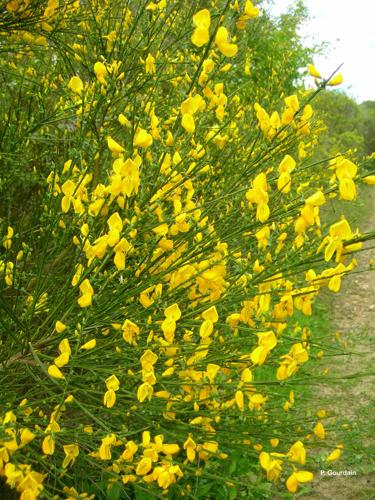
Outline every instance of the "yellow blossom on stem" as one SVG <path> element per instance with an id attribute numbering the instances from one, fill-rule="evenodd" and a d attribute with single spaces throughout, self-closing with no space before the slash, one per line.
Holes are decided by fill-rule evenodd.
<path id="1" fill-rule="evenodd" d="M 343 75 L 340 73 L 330 79 L 327 83 L 327 85 L 334 86 L 340 85 L 343 81 Z"/>
<path id="2" fill-rule="evenodd" d="M 322 78 L 321 74 L 320 73 L 315 67 L 313 64 L 308 64 L 307 67 L 308 71 L 310 75 L 316 78 Z"/>
<path id="3" fill-rule="evenodd" d="M 229 57 L 233 57 L 237 54 L 238 50 L 238 45 L 228 42 L 229 34 L 225 27 L 221 26 L 217 31 L 215 39 L 215 42 L 219 50 L 224 56 Z"/>
<path id="4" fill-rule="evenodd" d="M 312 473 L 308 471 L 294 471 L 291 476 L 287 479 L 286 484 L 287 488 L 291 493 L 295 493 L 298 489 L 299 483 L 305 483 L 310 482 L 312 481 L 314 477 Z"/>
<path id="5" fill-rule="evenodd" d="M 80 347 L 80 349 L 89 350 L 90 350 L 96 347 L 96 339 L 90 339 L 92 340 L 88 341 Z"/>
<path id="6" fill-rule="evenodd" d="M 206 9 L 202 9 L 193 16 L 193 24 L 195 25 L 195 29 L 192 35 L 191 40 L 194 45 L 200 47 L 208 43 L 210 35 L 209 34 L 209 29 L 211 22 L 210 12 Z"/>
<path id="7" fill-rule="evenodd" d="M 52 377 L 58 379 L 63 379 L 65 378 L 63 374 L 57 366 L 53 364 L 48 367 L 48 374 Z"/>
<path id="8" fill-rule="evenodd" d="M 73 92 L 79 95 L 81 95 L 84 87 L 81 78 L 77 76 L 73 76 L 70 80 L 68 84 L 68 88 Z"/>
<path id="9" fill-rule="evenodd" d="M 72 465 L 73 465 L 75 461 L 79 454 L 79 446 L 76 444 L 68 444 L 63 446 L 64 452 L 66 456 L 65 457 L 63 461 L 62 466 L 63 468 L 67 468 Z"/>

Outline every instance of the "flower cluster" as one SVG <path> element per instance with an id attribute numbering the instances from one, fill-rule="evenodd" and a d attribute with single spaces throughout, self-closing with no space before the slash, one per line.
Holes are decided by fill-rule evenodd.
<path id="1" fill-rule="evenodd" d="M 143 493 L 179 495 L 191 494 L 199 480 L 211 481 L 224 475 L 226 486 L 234 483 L 226 464 L 239 454 L 253 471 L 272 482 L 283 481 L 290 492 L 313 479 L 313 473 L 296 466 L 313 467 L 313 458 L 307 458 L 309 441 L 327 439 L 322 415 L 314 423 L 298 405 L 298 380 L 319 350 L 307 321 L 314 312 L 315 297 L 325 288 L 337 293 L 344 276 L 357 265 L 352 255 L 366 239 L 343 218 L 329 225 L 324 222 L 324 206 L 331 197 L 354 201 L 361 172 L 352 158 L 336 157 L 325 168 L 312 157 L 318 134 L 310 94 L 302 90 L 286 96 L 250 78 L 251 53 L 244 35 L 256 32 L 260 11 L 251 1 L 212 1 L 202 10 L 198 1 L 183 3 L 172 0 L 141 2 L 38 2 L 46 8 L 34 11 L 34 2 L 11 0 L 6 7 L 8 17 L 19 22 L 34 18 L 33 34 L 16 26 L 10 38 L 24 47 L 15 66 L 6 53 L 6 64 L 15 71 L 25 100 L 39 96 L 45 114 L 38 126 L 25 115 L 25 148 L 32 159 L 40 158 L 39 183 L 32 193 L 33 211 L 8 222 L 2 227 L 1 288 L 1 353 L 0 476 L 26 500 L 42 497 L 104 498 L 113 487 L 125 497 Z M 339 459 L 343 445 L 336 443 L 327 460 Z M 29 88 L 33 79 L 40 82 L 38 88 Z M 327 83 L 310 68 L 312 76 Z"/>

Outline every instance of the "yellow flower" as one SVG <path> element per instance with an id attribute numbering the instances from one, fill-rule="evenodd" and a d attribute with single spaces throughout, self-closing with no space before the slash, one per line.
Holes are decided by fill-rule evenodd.
<path id="1" fill-rule="evenodd" d="M 68 180 L 62 185 L 61 190 L 62 191 L 64 195 L 61 201 L 61 207 L 63 212 L 66 213 L 69 211 L 71 203 L 73 199 L 73 195 L 75 191 L 75 184 L 70 180 Z"/>
<path id="2" fill-rule="evenodd" d="M 229 35 L 227 29 L 224 27 L 220 27 L 217 31 L 215 39 L 215 42 L 219 50 L 224 56 L 229 57 L 233 57 L 237 54 L 238 50 L 238 48 L 236 44 L 230 43 L 228 41 Z"/>
<path id="3" fill-rule="evenodd" d="M 58 348 L 59 348 L 60 353 L 66 353 L 70 355 L 71 353 L 71 348 L 69 342 L 70 341 L 66 338 L 64 338 L 64 339 L 60 341 Z"/>
<path id="4" fill-rule="evenodd" d="M 147 382 L 145 382 L 139 386 L 137 392 L 137 398 L 139 402 L 143 403 L 146 399 L 151 400 L 151 398 L 153 394 L 153 388 L 151 384 Z"/>
<path id="5" fill-rule="evenodd" d="M 68 364 L 70 356 L 67 352 L 64 352 L 54 359 L 55 366 L 56 365 L 59 369 L 67 364 Z"/>
<path id="6" fill-rule="evenodd" d="M 243 411 L 244 407 L 244 396 L 242 391 L 238 390 L 235 394 L 235 401 L 237 406 L 240 411 Z"/>
<path id="7" fill-rule="evenodd" d="M 3 241 L 3 245 L 6 250 L 8 250 L 11 248 L 12 244 L 12 238 L 14 234 L 14 231 L 12 227 L 10 226 L 8 226 L 7 230 L 7 234 L 4 238 Z"/>
<path id="8" fill-rule="evenodd" d="M 368 184 L 369 185 L 375 185 L 375 175 L 369 175 L 363 178 L 364 183 Z"/>
<path id="9" fill-rule="evenodd" d="M 134 455 L 138 450 L 138 445 L 133 441 L 128 441 L 126 444 L 125 449 L 121 456 L 122 459 L 126 461 L 131 461 Z"/>
<path id="10" fill-rule="evenodd" d="M 183 447 L 185 450 L 187 455 L 187 459 L 191 462 L 195 461 L 196 454 L 196 450 L 197 446 L 193 439 L 191 434 L 190 433 L 187 439 L 184 443 Z"/>
<path id="11" fill-rule="evenodd" d="M 249 18 L 256 18 L 259 14 L 259 8 L 254 7 L 253 3 L 249 0 L 246 0 L 244 11 L 246 16 Z"/>
<path id="12" fill-rule="evenodd" d="M 177 322 L 181 317 L 181 311 L 177 303 L 174 303 L 174 304 L 168 307 L 164 310 L 164 315 L 168 318 L 172 320 Z"/>
<path id="13" fill-rule="evenodd" d="M 207 378 L 209 379 L 210 383 L 213 383 L 216 376 L 220 369 L 220 366 L 216 364 L 210 363 L 208 364 L 207 365 L 206 370 Z"/>
<path id="14" fill-rule="evenodd" d="M 56 365 L 50 365 L 48 368 L 48 374 L 52 377 L 58 379 L 63 379 L 65 378 L 63 374 L 60 370 Z"/>
<path id="15" fill-rule="evenodd" d="M 170 455 L 177 454 L 180 450 L 180 446 L 177 444 L 164 444 L 162 447 L 162 452 L 166 455 Z"/>
<path id="16" fill-rule="evenodd" d="M 280 174 L 284 172 L 288 172 L 288 173 L 292 172 L 295 168 L 296 164 L 296 162 L 293 157 L 289 155 L 285 155 L 283 159 L 282 159 L 278 168 Z"/>
<path id="17" fill-rule="evenodd" d="M 60 321 L 57 321 L 55 324 L 55 330 L 59 333 L 61 333 L 65 331 L 67 327 L 65 324 Z"/>
<path id="18" fill-rule="evenodd" d="M 287 479 L 286 484 L 287 488 L 291 493 L 295 493 L 297 491 L 299 483 L 304 483 L 312 481 L 314 476 L 311 472 L 307 471 L 294 471 L 291 476 Z"/>
<path id="19" fill-rule="evenodd" d="M 165 223 L 162 224 L 152 229 L 155 234 L 159 236 L 165 236 L 168 232 L 168 225 Z"/>
<path id="20" fill-rule="evenodd" d="M 306 451 L 304 447 L 304 444 L 300 441 L 296 441 L 291 447 L 288 453 L 288 456 L 291 461 L 299 463 L 304 466 L 306 459 Z"/>
<path id="21" fill-rule="evenodd" d="M 110 389 L 106 391 L 104 395 L 104 401 L 103 399 L 104 405 L 108 408 L 112 408 L 114 405 L 116 401 L 116 394 L 114 390 L 112 389 Z"/>
<path id="22" fill-rule="evenodd" d="M 340 73 L 336 75 L 328 81 L 327 85 L 334 86 L 340 85 L 343 81 L 343 75 Z"/>
<path id="23" fill-rule="evenodd" d="M 200 329 L 199 333 L 202 339 L 206 339 L 207 338 L 212 334 L 214 326 L 212 321 L 211 321 L 207 319 L 205 320 L 204 320 L 200 327 Z"/>
<path id="24" fill-rule="evenodd" d="M 194 133 L 195 129 L 195 124 L 194 117 L 190 114 L 186 114 L 188 113 L 184 114 L 183 113 L 181 123 L 183 128 L 189 133 Z"/>
<path id="25" fill-rule="evenodd" d="M 213 323 L 215 323 L 218 321 L 219 317 L 215 306 L 211 306 L 211 307 L 205 310 L 202 314 L 203 319 L 205 320 L 209 320 Z"/>
<path id="26" fill-rule="evenodd" d="M 330 462 L 335 461 L 339 459 L 342 453 L 342 451 L 340 448 L 336 448 L 335 450 L 330 453 L 326 459 L 327 462 Z"/>
<path id="27" fill-rule="evenodd" d="M 164 335 L 165 340 L 170 343 L 173 343 L 174 339 L 174 335 L 176 330 L 176 322 L 171 318 L 167 317 L 162 323 L 161 327 Z"/>
<path id="28" fill-rule="evenodd" d="M 146 58 L 145 63 L 146 74 L 154 74 L 156 73 L 155 58 L 149 53 Z"/>
<path id="29" fill-rule="evenodd" d="M 143 354 L 140 359 L 141 364 L 143 369 L 149 369 L 157 362 L 158 358 L 156 354 L 149 350 L 146 350 Z"/>
<path id="30" fill-rule="evenodd" d="M 315 435 L 321 439 L 324 439 L 325 437 L 325 430 L 323 424 L 320 422 L 318 422 L 314 427 L 313 431 Z"/>
<path id="31" fill-rule="evenodd" d="M 131 124 L 129 120 L 128 120 L 124 114 L 120 113 L 118 117 L 118 120 L 121 125 L 127 127 L 127 128 L 131 128 Z"/>
<path id="32" fill-rule="evenodd" d="M 108 135 L 107 140 L 108 147 L 112 153 L 116 155 L 120 154 L 124 152 L 124 148 L 113 139 L 109 136 Z"/>
<path id="33" fill-rule="evenodd" d="M 139 327 L 133 322 L 131 320 L 127 319 L 126 319 L 121 328 L 123 333 L 123 337 L 124 341 L 132 345 L 136 345 L 137 334 L 138 336 L 140 332 L 140 331 Z"/>
<path id="34" fill-rule="evenodd" d="M 282 461 L 279 459 L 274 459 L 269 453 L 265 452 L 261 452 L 259 456 L 259 461 L 262 468 L 265 469 L 267 475 L 267 479 L 270 481 L 276 482 L 281 474 L 282 468 Z"/>
<path id="35" fill-rule="evenodd" d="M 103 460 L 110 460 L 112 455 L 111 454 L 111 446 L 115 444 L 116 440 L 116 437 L 114 433 L 107 435 L 104 439 L 103 437 L 101 445 L 99 448 L 99 457 Z"/>
<path id="36" fill-rule="evenodd" d="M 316 78 L 322 78 L 320 73 L 319 72 L 315 67 L 313 64 L 308 64 L 307 67 L 308 71 L 310 75 Z"/>
<path id="37" fill-rule="evenodd" d="M 100 83 L 104 85 L 106 84 L 106 80 L 105 79 L 108 74 L 107 68 L 106 67 L 103 63 L 98 61 L 94 65 L 94 71 L 97 79 Z"/>
<path id="38" fill-rule="evenodd" d="M 152 135 L 150 134 L 145 130 L 140 128 L 135 135 L 133 142 L 133 146 L 140 147 L 146 149 L 150 146 L 152 145 L 153 141 Z"/>
<path id="39" fill-rule="evenodd" d="M 305 200 L 305 203 L 308 204 L 315 206 L 322 206 L 326 202 L 324 194 L 321 190 L 318 190 L 318 191 L 309 197 Z"/>
<path id="40" fill-rule="evenodd" d="M 26 445 L 34 439 L 35 439 L 36 435 L 33 432 L 26 428 L 22 428 L 20 432 L 20 437 L 21 445 L 24 446 Z"/>
<path id="41" fill-rule="evenodd" d="M 136 469 L 136 474 L 139 475 L 143 476 L 149 473 L 152 468 L 152 462 L 151 458 L 147 457 L 143 457 L 138 463 Z"/>
<path id="42" fill-rule="evenodd" d="M 96 339 L 92 339 L 81 346 L 80 348 L 86 350 L 90 350 L 96 347 Z"/>
<path id="43" fill-rule="evenodd" d="M 210 12 L 206 9 L 202 9 L 193 16 L 193 24 L 196 26 L 191 38 L 192 43 L 197 46 L 200 47 L 208 43 L 210 37 L 209 32 L 210 22 L 211 24 Z"/>
<path id="44" fill-rule="evenodd" d="M 82 93 L 84 87 L 83 84 L 82 80 L 77 76 L 73 76 L 70 80 L 67 87 L 75 93 L 79 95 Z"/>
<path id="45" fill-rule="evenodd" d="M 356 195 L 356 188 L 355 184 L 352 179 L 346 178 L 345 178 L 339 181 L 339 189 L 340 195 L 343 200 L 351 201 L 355 199 Z"/>
<path id="46" fill-rule="evenodd" d="M 345 158 L 344 159 L 340 159 L 336 164 L 335 171 L 336 175 L 339 180 L 348 179 L 352 179 L 356 176 L 358 169 L 358 168 L 354 163 L 349 160 Z"/>
<path id="47" fill-rule="evenodd" d="M 120 385 L 120 383 L 116 375 L 112 375 L 106 379 L 105 382 L 106 386 L 108 390 L 112 390 L 116 391 L 119 389 Z"/>
<path id="48" fill-rule="evenodd" d="M 42 449 L 44 454 L 47 455 L 53 455 L 53 454 L 55 450 L 55 442 L 54 438 L 50 435 L 46 435 L 42 443 Z"/>
<path id="49" fill-rule="evenodd" d="M 80 284 L 79 289 L 80 287 L 81 296 L 78 300 L 78 304 L 79 304 L 81 308 L 89 307 L 92 303 L 92 298 L 94 294 L 94 291 L 88 279 L 86 279 Z"/>
<path id="50" fill-rule="evenodd" d="M 79 454 L 79 446 L 76 444 L 69 444 L 63 446 L 64 452 L 66 456 L 65 457 L 63 461 L 62 466 L 63 468 L 67 468 L 74 463 Z"/>

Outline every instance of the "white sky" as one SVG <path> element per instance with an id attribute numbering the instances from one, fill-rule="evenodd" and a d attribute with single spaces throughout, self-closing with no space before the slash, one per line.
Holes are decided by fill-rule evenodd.
<path id="1" fill-rule="evenodd" d="M 320 73 L 325 77 L 329 77 L 340 64 L 344 63 L 340 71 L 344 77 L 344 82 L 340 87 L 359 102 L 367 100 L 375 100 L 375 0 L 303 0 L 310 13 L 310 20 L 303 26 L 301 33 L 308 40 L 313 40 L 317 42 L 325 41 L 330 43 L 330 47 L 324 56 L 316 56 L 313 62 Z M 274 0 L 274 6 L 265 5 L 266 9 L 275 15 L 287 12 L 289 7 L 294 4 L 294 0 Z"/>

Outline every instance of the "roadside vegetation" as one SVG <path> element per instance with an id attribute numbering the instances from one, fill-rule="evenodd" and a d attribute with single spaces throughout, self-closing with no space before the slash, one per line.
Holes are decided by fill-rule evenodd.
<path id="1" fill-rule="evenodd" d="M 0 496 L 25 500 L 59 498 L 137 499 L 160 498 L 291 498 L 315 487 L 318 470 L 339 460 L 358 461 L 365 423 L 358 434 L 338 411 L 338 407 L 326 391 L 336 383 L 337 359 L 361 348 L 351 338 L 347 344 L 336 333 L 339 324 L 332 297 L 339 297 L 351 273 L 362 281 L 357 258 L 375 237 L 374 225 L 361 216 L 359 228 L 347 206 L 357 207 L 375 185 L 372 149 L 372 104 L 359 107 L 344 95 L 327 90 L 342 83 L 342 74 L 321 75 L 313 63 L 314 48 L 304 48 L 297 30 L 307 13 L 300 1 L 293 11 L 275 20 L 268 16 L 265 8 L 250 1 L 103 1 L 12 0 L 3 3 L 0 12 L 2 54 L 0 106 L 4 118 L 0 127 L 0 385 Z M 330 117 L 347 107 L 359 121 L 347 135 Z M 345 298 L 340 315 L 351 318 L 350 300 Z M 302 87 L 306 74 L 314 84 L 314 91 Z M 362 376 L 372 375 L 370 363 L 365 361 Z M 367 337 L 364 325 L 359 344 Z"/>

